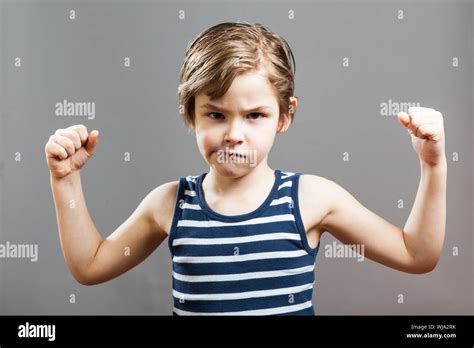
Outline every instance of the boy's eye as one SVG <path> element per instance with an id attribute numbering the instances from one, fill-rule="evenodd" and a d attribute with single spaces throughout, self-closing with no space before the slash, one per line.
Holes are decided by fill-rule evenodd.
<path id="1" fill-rule="evenodd" d="M 212 119 L 219 120 L 223 118 L 223 114 L 219 113 L 211 112 L 213 113 L 209 113 L 206 115 Z M 256 120 L 260 118 L 262 118 L 265 116 L 261 113 L 252 113 L 248 115 L 249 118 L 253 120 Z"/>
<path id="2" fill-rule="evenodd" d="M 249 115 L 252 120 L 254 120 L 258 119 L 258 115 L 259 116 L 263 117 L 264 115 L 260 113 L 252 113 Z M 255 116 L 257 116 L 257 118 L 252 117 L 252 115 Z"/>
<path id="3" fill-rule="evenodd" d="M 209 117 L 212 119 L 222 119 L 219 117 L 223 115 L 219 113 L 209 113 L 208 116 Z"/>

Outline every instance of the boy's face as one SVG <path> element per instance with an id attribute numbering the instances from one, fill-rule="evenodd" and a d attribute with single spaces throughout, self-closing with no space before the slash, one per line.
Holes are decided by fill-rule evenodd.
<path id="1" fill-rule="evenodd" d="M 220 175 L 231 177 L 238 177 L 247 173 L 262 162 L 266 161 L 277 132 L 285 132 L 290 122 L 284 122 L 283 127 L 279 128 L 279 105 L 275 92 L 264 71 L 250 71 L 237 76 L 234 80 L 226 94 L 217 100 L 211 101 L 205 93 L 198 94 L 195 99 L 195 129 L 199 150 L 212 169 L 217 171 Z"/>

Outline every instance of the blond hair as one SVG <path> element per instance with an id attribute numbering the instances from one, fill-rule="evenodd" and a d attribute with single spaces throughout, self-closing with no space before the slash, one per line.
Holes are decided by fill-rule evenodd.
<path id="1" fill-rule="evenodd" d="M 294 57 L 290 47 L 285 39 L 274 33 L 260 24 L 223 22 L 207 29 L 201 33 L 188 44 L 184 61 L 181 67 L 180 76 L 180 82 L 177 95 L 179 105 L 186 125 L 194 128 L 195 123 L 195 96 L 204 91 L 212 101 L 223 96 L 230 87 L 235 77 L 247 71 L 264 69 L 267 74 L 269 81 L 274 88 L 277 96 L 280 111 L 279 115 L 280 119 L 283 114 L 288 114 L 292 123 L 295 110 L 291 109 L 289 99 L 294 93 L 294 76 L 296 69 Z"/>

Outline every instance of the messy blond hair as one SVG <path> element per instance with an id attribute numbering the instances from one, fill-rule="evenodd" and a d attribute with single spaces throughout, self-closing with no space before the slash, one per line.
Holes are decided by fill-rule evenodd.
<path id="1" fill-rule="evenodd" d="M 207 29 L 201 33 L 187 45 L 187 49 L 180 73 L 180 82 L 177 95 L 180 111 L 188 128 L 194 128 L 195 122 L 195 96 L 204 91 L 212 101 L 222 97 L 230 87 L 235 77 L 247 71 L 265 69 L 269 80 L 277 95 L 280 112 L 279 117 L 285 114 L 293 121 L 294 111 L 290 106 L 289 98 L 294 95 L 294 76 L 296 69 L 294 57 L 290 47 L 285 39 L 274 33 L 260 24 L 223 22 Z"/>

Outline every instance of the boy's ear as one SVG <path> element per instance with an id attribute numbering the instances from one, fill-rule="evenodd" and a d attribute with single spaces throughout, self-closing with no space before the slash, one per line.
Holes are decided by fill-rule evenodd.
<path id="1" fill-rule="evenodd" d="M 279 123 L 277 131 L 278 133 L 282 133 L 286 132 L 290 125 L 291 124 L 292 116 L 296 110 L 298 102 L 297 101 L 296 97 L 293 96 L 288 99 L 290 99 L 290 103 L 288 107 L 288 111 L 286 113 L 282 114 L 280 118 L 279 119 Z"/>
<path id="2" fill-rule="evenodd" d="M 195 131 L 195 124 L 196 120 L 195 115 L 192 115 L 192 120 L 189 121 L 187 125 L 188 127 L 188 132 L 191 133 Z"/>
<path id="3" fill-rule="evenodd" d="M 291 119 L 289 113 L 284 113 L 286 114 L 282 114 L 279 118 L 279 122 L 277 130 L 277 133 L 282 133 L 286 132 L 289 127 L 291 123 Z"/>

